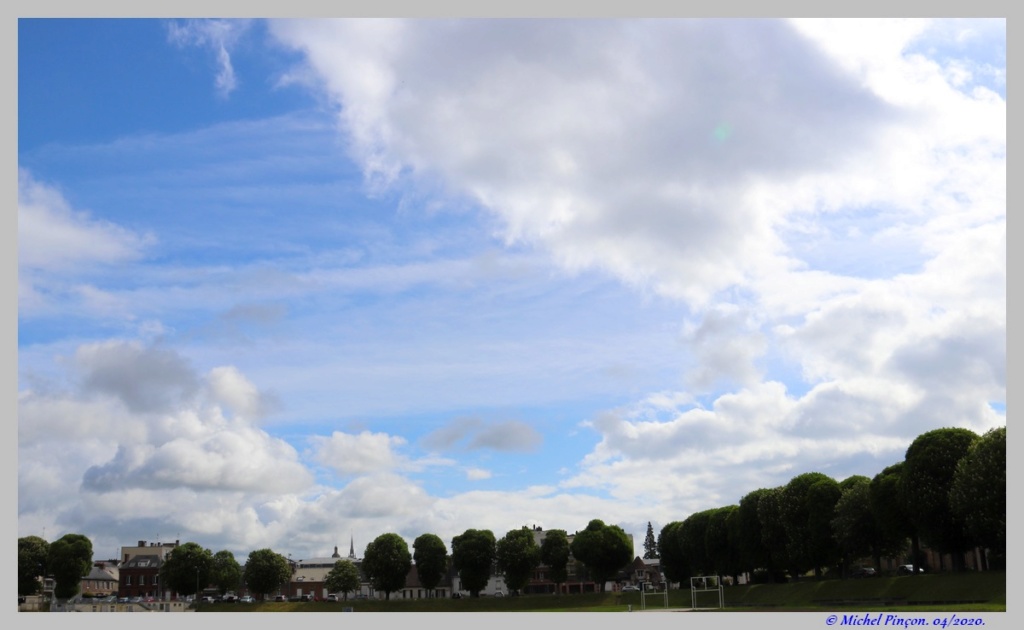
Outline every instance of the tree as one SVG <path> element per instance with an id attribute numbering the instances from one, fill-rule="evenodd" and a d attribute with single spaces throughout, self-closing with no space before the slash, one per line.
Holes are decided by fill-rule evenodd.
<path id="1" fill-rule="evenodd" d="M 434 534 L 427 533 L 420 536 L 414 541 L 413 559 L 415 563 L 419 580 L 428 593 L 434 590 L 441 581 L 447 569 L 447 550 L 441 538 Z"/>
<path id="2" fill-rule="evenodd" d="M 816 577 L 821 577 L 821 567 L 833 565 L 838 559 L 839 552 L 832 534 L 831 524 L 841 491 L 837 482 L 823 473 L 811 472 L 796 476 L 785 486 L 782 493 L 781 514 L 786 533 L 788 554 L 797 576 L 812 568 Z"/>
<path id="3" fill-rule="evenodd" d="M 634 558 L 632 545 L 626 533 L 617 525 L 607 525 L 599 519 L 592 519 L 584 531 L 578 533 L 570 545 L 571 554 L 590 570 L 594 580 L 598 583 L 600 592 L 604 591 L 605 582 L 615 576 L 616 572 L 630 562 Z"/>
<path id="4" fill-rule="evenodd" d="M 18 595 L 33 595 L 41 591 L 42 585 L 41 578 L 45 577 L 47 573 L 46 569 L 49 550 L 49 543 L 38 536 L 26 536 L 18 539 Z"/>
<path id="5" fill-rule="evenodd" d="M 556 584 L 556 593 L 561 593 L 560 587 L 568 578 L 567 566 L 570 554 L 570 549 L 567 534 L 564 530 L 555 529 L 547 531 L 540 547 L 540 554 L 541 560 L 547 567 L 549 579 Z"/>
<path id="6" fill-rule="evenodd" d="M 762 488 L 753 491 L 741 498 L 738 509 L 733 518 L 735 530 L 734 535 L 740 560 L 741 570 L 747 571 L 753 576 L 756 569 L 762 569 L 767 575 L 770 581 L 774 581 L 779 567 L 774 566 L 771 550 L 765 545 L 762 535 L 762 528 L 758 513 L 759 504 L 761 500 L 769 490 Z"/>
<path id="7" fill-rule="evenodd" d="M 229 591 L 237 590 L 242 580 L 242 569 L 231 552 L 226 550 L 222 550 L 213 555 L 210 576 L 210 581 L 217 589 L 222 596 Z"/>
<path id="8" fill-rule="evenodd" d="M 325 579 L 325 585 L 329 593 L 343 593 L 346 600 L 349 592 L 353 592 L 359 590 L 361 585 L 361 576 L 358 568 L 350 560 L 342 559 L 335 562 L 334 566 L 327 575 Z"/>
<path id="9" fill-rule="evenodd" d="M 400 590 L 404 587 L 406 579 L 412 564 L 412 557 L 404 540 L 397 533 L 386 533 L 379 536 L 367 546 L 365 553 L 362 567 L 374 588 L 385 592 L 385 599 L 389 601 L 391 592 Z"/>
<path id="10" fill-rule="evenodd" d="M 912 563 L 917 564 L 919 555 L 919 539 L 916 528 L 906 511 L 900 496 L 900 480 L 903 474 L 904 462 L 899 462 L 885 468 L 872 478 L 869 488 L 869 507 L 880 530 L 881 540 L 881 555 L 899 555 L 906 549 L 906 541 L 910 538 Z"/>
<path id="11" fill-rule="evenodd" d="M 658 550 L 661 562 L 661 568 L 667 578 L 672 582 L 685 582 L 692 574 L 688 561 L 682 547 L 681 537 L 679 531 L 682 526 L 683 521 L 673 521 L 664 526 L 659 534 L 658 543 Z"/>
<path id="12" fill-rule="evenodd" d="M 176 592 L 184 596 L 196 594 L 207 585 L 211 583 L 212 571 L 214 563 L 213 555 L 209 549 L 205 549 L 195 542 L 187 542 L 172 549 L 165 559 L 160 568 L 160 579 L 165 589 Z"/>
<path id="13" fill-rule="evenodd" d="M 690 515 L 683 522 L 678 531 L 681 549 L 690 571 L 702 576 L 713 572 L 713 566 L 707 554 L 706 540 L 708 523 L 712 510 L 705 510 Z"/>
<path id="14" fill-rule="evenodd" d="M 659 557 L 657 544 L 651 522 L 649 520 L 647 527 L 647 531 L 644 543 L 644 552 L 643 559 L 658 559 Z"/>
<path id="15" fill-rule="evenodd" d="M 835 507 L 835 516 L 832 522 L 833 534 L 839 546 L 844 572 L 852 559 L 869 555 L 873 557 L 875 568 L 880 570 L 882 531 L 870 507 L 870 481 L 867 477 L 856 476 L 852 482 L 844 480 L 845 489 Z"/>
<path id="16" fill-rule="evenodd" d="M 968 452 L 957 464 L 950 493 L 950 506 L 954 513 L 965 522 L 969 534 L 981 545 L 990 549 L 995 556 L 1003 559 L 1006 549 L 1006 427 L 1002 427 L 988 431 L 970 447 Z"/>
<path id="17" fill-rule="evenodd" d="M 472 597 L 478 597 L 480 592 L 486 585 L 491 573 L 491 568 L 495 558 L 496 544 L 493 533 L 489 530 L 467 529 L 463 534 L 455 536 L 452 541 L 452 555 L 453 565 L 458 572 L 463 588 L 469 591 Z"/>
<path id="18" fill-rule="evenodd" d="M 511 530 L 501 539 L 496 542 L 496 554 L 498 569 L 504 573 L 506 583 L 511 591 L 520 591 L 525 588 L 529 581 L 532 571 L 540 564 L 540 549 L 536 543 L 532 530 L 524 526 L 520 529 Z"/>
<path id="19" fill-rule="evenodd" d="M 771 557 L 770 565 L 778 570 L 780 578 L 784 577 L 784 571 L 788 571 L 795 579 L 800 573 L 788 551 L 788 536 L 783 517 L 783 500 L 784 486 L 766 490 L 761 497 L 758 506 L 758 516 L 761 526 L 762 540 Z"/>
<path id="20" fill-rule="evenodd" d="M 292 572 L 290 564 L 286 558 L 268 548 L 251 551 L 243 570 L 243 578 L 250 591 L 261 596 L 268 594 L 278 589 L 290 579 Z"/>
<path id="21" fill-rule="evenodd" d="M 736 576 L 738 575 L 740 561 L 734 537 L 730 536 L 729 520 L 738 509 L 737 505 L 732 505 L 711 510 L 707 524 L 705 539 L 706 554 L 714 574 Z"/>
<path id="22" fill-rule="evenodd" d="M 82 577 L 89 573 L 92 562 L 92 543 L 86 536 L 79 534 L 67 534 L 50 544 L 46 564 L 55 581 L 54 595 L 59 599 L 68 599 L 77 594 Z"/>
<path id="23" fill-rule="evenodd" d="M 965 520 L 950 509 L 950 492 L 958 462 L 966 455 L 978 437 L 973 431 L 960 428 L 936 429 L 920 435 L 909 446 L 904 459 L 905 465 L 900 481 L 900 497 L 906 511 L 917 528 L 922 539 L 935 550 L 952 555 L 954 571 L 963 570 L 963 553 L 972 547 L 973 540 L 967 531 Z"/>

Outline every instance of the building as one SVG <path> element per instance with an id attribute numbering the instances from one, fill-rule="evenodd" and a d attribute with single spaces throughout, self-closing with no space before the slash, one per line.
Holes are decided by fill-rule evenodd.
<path id="1" fill-rule="evenodd" d="M 161 588 L 159 573 L 160 567 L 168 554 L 179 545 L 178 541 L 171 543 L 148 543 L 141 539 L 136 546 L 122 548 L 118 579 L 118 598 L 131 598 L 140 597 L 146 599 L 151 598 L 161 600 L 171 599 L 172 593 L 167 593 Z"/>
<path id="2" fill-rule="evenodd" d="M 89 574 L 83 577 L 80 587 L 80 593 L 94 596 L 103 596 L 116 595 L 119 591 L 119 569 L 117 559 L 94 562 Z"/>

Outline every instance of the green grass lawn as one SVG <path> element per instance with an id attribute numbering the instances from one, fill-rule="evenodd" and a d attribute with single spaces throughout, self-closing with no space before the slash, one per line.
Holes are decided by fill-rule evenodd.
<path id="1" fill-rule="evenodd" d="M 772 585 L 768 584 L 725 587 L 723 591 L 726 611 L 919 611 L 981 611 L 1000 612 L 1006 610 L 1006 572 L 943 574 L 839 580 L 806 580 L 796 583 Z M 574 595 L 538 595 L 496 598 L 492 597 L 430 600 L 410 600 L 394 599 L 390 601 L 362 600 L 335 603 L 319 602 L 271 602 L 248 605 L 240 604 L 203 605 L 201 612 L 340 612 L 347 607 L 359 612 L 620 612 L 631 606 L 635 612 L 641 609 L 640 593 L 606 593 Z M 692 608 L 692 598 L 690 590 L 676 590 L 669 593 L 668 608 Z M 717 608 L 717 593 L 703 593 L 697 603 L 699 608 Z M 663 597 L 647 597 L 647 607 L 652 610 L 665 608 Z"/>

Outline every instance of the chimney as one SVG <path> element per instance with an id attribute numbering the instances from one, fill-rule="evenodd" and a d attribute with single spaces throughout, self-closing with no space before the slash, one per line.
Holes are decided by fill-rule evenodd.
<path id="1" fill-rule="evenodd" d="M 146 541 L 144 540 L 139 540 L 138 545 L 138 547 L 145 547 L 146 545 Z"/>

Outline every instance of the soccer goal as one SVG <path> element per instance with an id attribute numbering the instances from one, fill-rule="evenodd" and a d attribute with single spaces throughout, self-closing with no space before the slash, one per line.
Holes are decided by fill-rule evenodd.
<path id="1" fill-rule="evenodd" d="M 714 600 L 713 595 L 709 596 L 708 593 L 713 593 L 717 592 L 717 609 L 724 609 L 724 593 L 720 576 L 698 576 L 690 578 L 691 588 L 692 607 L 694 610 L 705 609 L 712 609 L 716 608 L 713 604 Z M 712 605 L 706 605 L 710 602 Z"/>
<path id="2" fill-rule="evenodd" d="M 641 584 L 641 610 L 647 610 L 647 597 L 653 597 L 662 596 L 664 607 L 668 609 L 668 587 L 667 582 L 662 581 L 659 585 L 652 582 L 645 582 Z M 658 588 L 662 590 L 655 590 Z"/>

